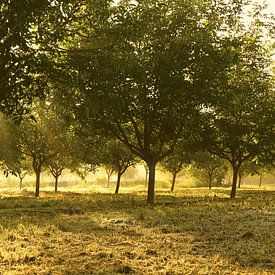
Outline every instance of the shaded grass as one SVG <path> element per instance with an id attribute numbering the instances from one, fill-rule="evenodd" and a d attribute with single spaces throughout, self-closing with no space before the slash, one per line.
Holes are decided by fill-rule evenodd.
<path id="1" fill-rule="evenodd" d="M 109 194 L 43 193 L 41 199 L 36 199 L 27 194 L 15 197 L 4 195 L 0 201 L 0 273 L 9 274 L 118 274 L 124 273 L 169 274 L 274 274 L 275 270 L 274 254 L 275 232 L 274 205 L 275 191 L 263 191 L 243 190 L 239 192 L 239 198 L 232 200 L 225 198 L 223 188 L 212 191 L 205 189 L 189 189 L 172 195 L 167 192 L 158 192 L 155 208 L 145 206 L 143 193 L 114 195 Z"/>

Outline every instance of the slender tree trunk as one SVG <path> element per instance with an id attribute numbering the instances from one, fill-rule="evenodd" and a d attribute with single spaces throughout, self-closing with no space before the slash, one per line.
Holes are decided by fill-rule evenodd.
<path id="1" fill-rule="evenodd" d="M 230 198 L 235 198 L 236 196 L 237 179 L 238 175 L 238 168 L 236 167 L 233 168 L 233 173 L 232 186 Z"/>
<path id="2" fill-rule="evenodd" d="M 156 163 L 152 162 L 153 163 L 148 164 L 149 172 L 148 191 L 147 196 L 147 203 L 148 205 L 152 205 L 154 204 L 155 186 L 155 173 Z"/>
<path id="3" fill-rule="evenodd" d="M 212 175 L 210 172 L 209 177 L 209 188 L 211 191 L 212 185 Z"/>
<path id="4" fill-rule="evenodd" d="M 109 175 L 106 177 L 108 177 L 107 182 L 107 188 L 111 187 L 110 186 L 110 181 L 111 175 L 107 174 Z"/>
<path id="5" fill-rule="evenodd" d="M 55 193 L 57 193 L 58 189 L 58 177 L 60 176 L 56 176 L 55 179 Z"/>
<path id="6" fill-rule="evenodd" d="M 118 194 L 120 186 L 121 176 L 122 176 L 121 172 L 118 172 L 117 177 L 117 182 L 115 192 L 115 194 Z"/>
<path id="7" fill-rule="evenodd" d="M 173 173 L 172 183 L 170 191 L 173 192 L 174 190 L 176 179 L 177 173 Z"/>
<path id="8" fill-rule="evenodd" d="M 260 173 L 260 179 L 259 184 L 259 188 L 262 186 L 263 174 L 264 173 Z"/>
<path id="9" fill-rule="evenodd" d="M 238 188 L 241 188 L 242 177 L 243 176 L 239 175 L 238 180 Z"/>
<path id="10" fill-rule="evenodd" d="M 36 187 L 35 196 L 38 197 L 39 197 L 40 191 L 40 180 L 41 168 L 39 168 L 35 171 L 36 177 Z"/>
<path id="11" fill-rule="evenodd" d="M 20 191 L 22 188 L 23 178 L 19 177 L 20 179 Z"/>

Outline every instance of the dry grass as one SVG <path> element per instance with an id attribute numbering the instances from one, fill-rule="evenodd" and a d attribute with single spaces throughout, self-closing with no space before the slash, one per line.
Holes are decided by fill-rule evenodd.
<path id="1" fill-rule="evenodd" d="M 205 189 L 187 189 L 172 195 L 167 192 L 158 192 L 156 206 L 152 208 L 145 206 L 145 198 L 143 193 L 114 195 L 105 194 L 49 193 L 42 193 L 42 198 L 36 199 L 26 192 L 23 196 L 2 195 L 0 202 L 0 274 L 119 274 L 123 273 L 150 274 L 275 274 L 274 252 L 275 234 L 274 205 L 275 191 L 240 191 L 238 199 L 232 201 L 224 197 L 224 189 L 218 189 L 210 192 Z"/>

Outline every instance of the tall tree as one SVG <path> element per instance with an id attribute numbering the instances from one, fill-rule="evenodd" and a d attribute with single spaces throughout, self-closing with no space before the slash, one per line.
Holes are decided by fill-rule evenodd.
<path id="1" fill-rule="evenodd" d="M 261 10 L 257 9 L 249 29 L 238 21 L 233 24 L 221 38 L 220 58 L 224 61 L 223 79 L 220 79 L 220 86 L 213 93 L 213 99 L 212 104 L 209 108 L 209 113 L 210 117 L 208 121 L 210 125 L 208 143 L 211 152 L 228 161 L 232 167 L 233 175 L 231 198 L 236 197 L 237 178 L 239 170 L 244 162 L 249 159 L 253 159 L 265 152 L 273 152 L 274 158 L 274 129 L 272 129 L 274 124 L 274 95 L 272 95 L 271 60 L 270 44 L 265 40 L 263 36 L 268 37 L 268 32 L 272 26 L 263 23 L 261 16 Z"/>
<path id="2" fill-rule="evenodd" d="M 164 0 L 152 1 L 148 0 L 134 3 L 122 1 L 113 6 L 106 1 L 104 7 L 90 9 L 87 4 L 87 19 L 85 23 L 86 32 L 78 39 L 78 44 L 70 49 L 68 57 L 70 77 L 77 86 L 68 97 L 69 101 L 75 99 L 71 107 L 75 109 L 76 118 L 84 125 L 89 125 L 93 124 L 105 129 L 108 133 L 125 144 L 134 154 L 146 162 L 149 169 L 149 178 L 147 200 L 148 204 L 154 204 L 155 176 L 156 164 L 164 158 L 172 153 L 183 131 L 194 129 L 191 124 L 198 124 L 197 117 L 204 108 L 203 103 L 203 97 L 219 69 L 215 65 L 214 34 L 219 25 L 217 21 L 209 24 L 214 8 L 208 3 L 195 1 L 168 1 Z"/>

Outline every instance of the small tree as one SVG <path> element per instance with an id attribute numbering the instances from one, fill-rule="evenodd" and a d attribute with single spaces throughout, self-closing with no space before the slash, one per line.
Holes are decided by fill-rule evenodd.
<path id="1" fill-rule="evenodd" d="M 220 179 L 224 178 L 228 168 L 227 167 L 225 163 L 222 159 L 207 152 L 199 152 L 194 155 L 194 159 L 192 163 L 192 168 L 191 170 L 193 175 L 200 180 L 209 182 L 208 183 L 209 189 L 211 189 L 213 185 L 213 183 L 219 184 Z"/>
<path id="2" fill-rule="evenodd" d="M 36 197 L 39 197 L 40 183 L 40 177 L 42 166 L 58 155 L 60 152 L 61 148 L 64 149 L 64 142 L 67 132 L 63 131 L 64 127 L 64 123 L 60 117 L 52 111 L 49 105 L 45 104 L 45 102 L 37 102 L 33 109 L 32 114 L 23 118 L 17 130 L 18 143 L 19 151 L 26 156 L 29 156 L 32 160 L 32 166 L 36 176 L 36 189 L 35 193 Z"/>
<path id="3" fill-rule="evenodd" d="M 176 179 L 177 174 L 183 169 L 183 167 L 191 163 L 191 158 L 190 154 L 185 148 L 183 143 L 180 143 L 174 150 L 173 154 L 170 155 L 165 158 L 161 161 L 161 166 L 167 171 L 171 173 L 172 173 L 172 182 L 170 191 L 173 192 L 174 190 Z"/>
<path id="4" fill-rule="evenodd" d="M 104 166 L 107 176 L 107 188 L 111 187 L 110 186 L 110 181 L 111 177 L 115 171 L 115 167 L 114 166 L 109 164 L 105 164 Z"/>
<path id="5" fill-rule="evenodd" d="M 109 186 L 109 181 L 111 176 L 115 171 L 117 174 L 117 180 L 116 185 L 115 194 L 118 194 L 122 175 L 124 174 L 129 167 L 134 165 L 137 163 L 137 159 L 133 153 L 121 142 L 115 139 L 106 140 L 105 138 L 104 144 L 105 146 L 101 148 L 100 154 L 102 158 L 102 162 L 105 168 L 106 172 L 108 176 L 108 188 Z"/>
<path id="6" fill-rule="evenodd" d="M 55 179 L 55 192 L 57 192 L 58 188 L 58 180 L 62 173 L 70 164 L 70 160 L 67 158 L 61 155 L 58 155 L 53 158 L 48 160 L 47 162 L 47 166 L 48 166 L 50 172 Z"/>
<path id="7" fill-rule="evenodd" d="M 11 168 L 15 175 L 16 176 L 18 176 L 19 180 L 19 186 L 20 190 L 22 189 L 23 181 L 26 176 L 27 175 L 29 174 L 30 175 L 33 171 L 31 160 L 29 157 L 24 157 L 26 158 L 22 158 L 18 164 L 12 168 Z"/>

